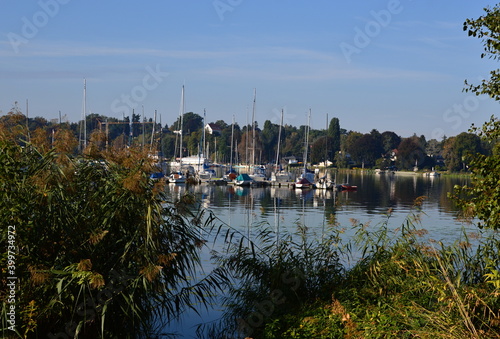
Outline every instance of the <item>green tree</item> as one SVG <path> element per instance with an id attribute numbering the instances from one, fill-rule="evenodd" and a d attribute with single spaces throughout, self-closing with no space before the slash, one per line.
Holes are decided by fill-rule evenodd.
<path id="1" fill-rule="evenodd" d="M 469 166 L 470 162 L 474 156 L 480 153 L 483 153 L 484 151 L 481 146 L 481 142 L 480 137 L 475 134 L 463 132 L 456 136 L 455 141 L 455 149 L 457 153 L 457 156 L 461 163 L 461 169 L 464 170 Z"/>
<path id="2" fill-rule="evenodd" d="M 486 122 L 481 129 L 473 127 L 470 131 L 476 133 L 491 147 L 491 153 L 487 155 L 483 154 L 477 154 L 470 163 L 471 175 L 471 185 L 460 187 L 456 187 L 456 193 L 455 198 L 463 209 L 466 215 L 472 217 L 477 217 L 480 221 L 477 226 L 495 229 L 500 229 L 500 192 L 499 188 L 500 178 L 500 120 L 492 116 L 489 122 Z"/>
<path id="3" fill-rule="evenodd" d="M 334 154 L 341 150 L 340 149 L 341 135 L 340 127 L 340 123 L 338 118 L 335 117 L 330 120 L 330 123 L 328 129 L 328 137 L 332 138 L 331 139 L 331 142 L 330 147 L 333 155 Z"/>
<path id="4" fill-rule="evenodd" d="M 427 143 L 425 151 L 427 155 L 431 156 L 431 157 L 435 158 L 441 155 L 442 149 L 442 143 L 435 139 L 430 139 Z"/>
<path id="5" fill-rule="evenodd" d="M 279 125 L 273 124 L 270 120 L 266 120 L 262 131 L 261 136 L 263 150 L 263 157 L 264 162 L 268 162 L 273 160 L 276 155 L 276 149 L 278 141 Z"/>
<path id="6" fill-rule="evenodd" d="M 399 136 L 395 133 L 391 131 L 384 131 L 381 136 L 382 140 L 382 144 L 383 150 L 385 154 L 388 154 L 395 149 L 397 149 L 401 141 L 401 137 Z"/>
<path id="7" fill-rule="evenodd" d="M 471 133 L 464 132 L 454 137 L 450 137 L 444 142 L 443 151 L 443 157 L 445 161 L 447 169 L 450 171 L 456 171 L 467 170 L 474 156 L 480 153 L 484 153 L 481 143 L 480 137 L 478 135 Z"/>
<path id="8" fill-rule="evenodd" d="M 189 155 L 198 155 L 199 151 L 201 152 L 202 150 L 202 132 L 203 131 L 199 130 L 190 133 L 184 136 L 183 142 L 185 146 L 186 144 L 188 156 Z"/>
<path id="9" fill-rule="evenodd" d="M 322 162 L 326 160 L 333 161 L 334 159 L 333 157 L 334 155 L 329 148 L 333 142 L 333 138 L 327 136 L 323 136 L 316 139 L 313 143 L 311 147 L 311 151 L 310 160 L 311 162 L 316 164 Z"/>
<path id="10" fill-rule="evenodd" d="M 140 118 L 141 118 L 140 114 L 135 114 L 133 111 L 132 116 L 132 133 L 131 137 L 133 138 L 139 136 L 142 132 L 142 127 L 140 123 L 141 122 Z M 94 120 L 91 120 L 91 127 L 93 124 Z M 87 122 L 87 128 L 89 128 L 89 122 Z M 89 136 L 89 132 L 87 132 L 88 134 Z"/>
<path id="11" fill-rule="evenodd" d="M 169 159 L 173 158 L 175 155 L 176 136 L 173 133 L 163 134 L 161 145 L 161 149 L 164 158 Z"/>
<path id="12" fill-rule="evenodd" d="M 357 137 L 353 144 L 350 147 L 349 153 L 350 153 L 352 158 L 356 163 L 360 164 L 364 167 L 366 165 L 374 165 L 376 160 L 382 156 L 382 150 L 380 134 L 375 129 L 374 132 Z"/>
<path id="13" fill-rule="evenodd" d="M 231 142 L 232 126 L 224 123 L 225 124 L 219 125 L 223 121 L 219 120 L 216 124 L 222 128 L 221 135 L 218 139 L 218 152 L 221 162 L 228 163 L 230 162 L 231 150 Z M 234 129 L 234 135 L 236 141 L 239 134 L 239 126 L 235 124 Z"/>
<path id="14" fill-rule="evenodd" d="M 293 130 L 288 129 L 286 138 L 283 147 L 283 156 L 287 157 L 292 156 L 299 158 L 301 158 L 303 153 L 304 147 L 304 137 L 297 129 Z"/>
<path id="15" fill-rule="evenodd" d="M 223 130 L 231 126 L 229 125 L 223 120 L 218 120 L 214 123 L 222 129 L 220 130 Z"/>
<path id="16" fill-rule="evenodd" d="M 456 171 L 460 169 L 460 159 L 456 152 L 455 147 L 456 143 L 455 142 L 456 138 L 455 137 L 451 137 L 446 139 L 443 143 L 443 149 L 442 154 L 445 162 L 446 168 L 450 171 Z"/>
<path id="17" fill-rule="evenodd" d="M 468 33 L 468 35 L 482 39 L 484 46 L 484 51 L 481 55 L 481 58 L 488 58 L 498 60 L 500 56 L 500 30 L 499 26 L 500 18 L 500 8 L 498 4 L 491 8 L 488 7 L 484 8 L 485 14 L 476 19 L 467 19 L 464 23 L 463 29 Z M 466 79 L 465 84 L 466 86 L 465 91 L 475 93 L 476 95 L 485 94 L 497 101 L 500 100 L 500 69 L 497 69 L 490 72 L 490 78 L 482 80 L 479 85 L 470 84 Z"/>
<path id="18" fill-rule="evenodd" d="M 347 168 L 348 166 L 348 161 L 346 148 L 346 144 L 345 140 L 347 139 L 347 135 L 345 134 L 341 134 L 341 136 L 340 151 L 337 152 L 334 157 L 336 166 L 339 168 Z"/>
<path id="19" fill-rule="evenodd" d="M 349 154 L 350 154 L 351 158 L 353 161 L 357 161 L 358 152 L 357 145 L 357 140 L 361 138 L 363 134 L 358 132 L 352 131 L 350 131 L 347 135 L 347 136 L 344 143 L 345 147 L 345 151 Z"/>
<path id="20" fill-rule="evenodd" d="M 43 128 L 47 127 L 48 123 L 48 122 L 44 117 L 40 117 L 38 116 L 32 119 L 29 119 L 29 130 L 32 131 L 33 131 L 38 128 Z"/>
<path id="21" fill-rule="evenodd" d="M 413 136 L 402 140 L 398 148 L 397 159 L 397 166 L 404 169 L 411 169 L 415 166 L 421 166 L 425 161 L 425 154 L 420 141 L 420 138 Z"/>
<path id="22" fill-rule="evenodd" d="M 195 113 L 191 112 L 186 112 L 188 113 L 184 113 L 182 118 L 183 122 L 182 131 L 185 133 L 189 134 L 189 133 L 197 131 L 203 128 L 203 117 Z M 178 117 L 171 127 L 174 131 L 179 129 L 181 117 Z"/>
<path id="23" fill-rule="evenodd" d="M 258 164 L 261 158 L 262 152 L 262 145 L 260 137 L 260 131 L 255 131 L 255 143 L 253 137 L 253 130 L 249 130 L 242 135 L 240 143 L 238 145 L 238 157 L 242 163 L 253 164 Z M 253 154 L 256 157 L 253 160 Z"/>
<path id="24" fill-rule="evenodd" d="M 479 227 L 486 227 L 494 229 L 500 229 L 500 190 L 498 189 L 500 181 L 500 121 L 493 117 L 480 128 L 472 127 L 471 132 L 476 133 L 492 152 L 487 155 L 478 153 L 470 163 L 471 175 L 471 186 L 458 187 L 455 197 L 464 210 L 471 216 L 475 216 L 480 220 Z M 468 35 L 482 39 L 485 51 L 481 54 L 481 58 L 487 57 L 498 61 L 500 54 L 500 7 L 496 5 L 492 8 L 484 8 L 486 14 L 476 19 L 467 19 L 464 24 L 464 30 L 468 32 Z M 470 91 L 477 95 L 486 94 L 498 102 L 500 98 L 500 69 L 490 71 L 490 78 L 484 80 L 478 85 L 473 85 L 466 83 L 465 91 Z"/>

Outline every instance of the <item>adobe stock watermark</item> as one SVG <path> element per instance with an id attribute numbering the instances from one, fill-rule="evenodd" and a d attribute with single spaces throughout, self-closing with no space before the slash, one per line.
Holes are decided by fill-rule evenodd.
<path id="1" fill-rule="evenodd" d="M 7 234 L 8 232 L 7 241 L 7 262 L 6 273 L 7 285 L 7 301 L 8 305 L 5 305 L 6 311 L 6 316 L 8 325 L 8 329 L 12 331 L 16 331 L 16 320 L 17 316 L 16 307 L 16 295 L 18 288 L 18 280 L 16 272 L 16 262 L 18 251 L 17 252 L 18 247 L 16 243 L 16 237 L 17 235 L 15 226 L 9 224 Z"/>
<path id="2" fill-rule="evenodd" d="M 465 96 L 461 103 L 455 103 L 449 108 L 444 111 L 442 115 L 443 122 L 450 124 L 452 130 L 457 131 L 466 121 L 471 115 L 473 113 L 478 110 L 480 106 L 480 102 L 488 98 L 488 97 L 484 95 L 480 96 L 476 96 L 475 94 L 472 94 Z M 440 127 L 437 127 L 433 129 L 431 136 L 432 139 L 441 140 L 445 135 L 444 129 Z"/>
<path id="3" fill-rule="evenodd" d="M 109 278 L 109 282 L 106 287 L 99 291 L 93 300 L 92 295 L 88 295 L 79 303 L 75 309 L 76 313 L 73 320 L 65 324 L 64 328 L 64 332 L 52 333 L 48 333 L 47 337 L 51 339 L 67 339 L 77 337 L 79 330 L 79 322 L 95 322 L 97 317 L 101 315 L 103 307 L 107 304 L 113 302 L 113 299 L 123 292 L 133 277 L 127 275 L 116 271 L 114 269 L 110 271 Z"/>
<path id="4" fill-rule="evenodd" d="M 383 29 L 389 26 L 394 16 L 402 12 L 403 8 L 399 0 L 390 0 L 387 4 L 387 8 L 378 11 L 370 10 L 370 15 L 373 20 L 368 21 L 362 29 L 357 26 L 354 29 L 355 34 L 352 43 L 342 42 L 339 46 L 347 62 L 351 63 L 353 54 L 358 54 L 371 43 L 373 39 L 379 35 Z"/>
<path id="5" fill-rule="evenodd" d="M 148 93 L 158 88 L 158 87 L 170 73 L 164 72 L 160 70 L 160 66 L 158 63 L 153 70 L 149 65 L 145 67 L 146 73 L 142 79 L 141 84 L 134 86 L 129 93 L 121 94 L 120 98 L 114 100 L 111 104 L 111 109 L 113 113 L 122 113 L 125 115 L 130 115 L 131 110 L 139 107 L 139 105 L 148 97 Z"/>
<path id="6" fill-rule="evenodd" d="M 221 21 L 224 21 L 224 16 L 226 12 L 234 12 L 232 11 L 244 1 L 242 0 L 213 0 L 212 4 L 218 16 Z"/>
<path id="7" fill-rule="evenodd" d="M 12 47 L 15 53 L 18 54 L 20 45 L 26 44 L 32 39 L 36 37 L 40 30 L 48 24 L 51 18 L 57 16 L 62 5 L 66 5 L 71 0 L 41 0 L 36 3 L 41 9 L 37 11 L 29 18 L 25 16 L 21 17 L 22 24 L 20 34 L 12 32 L 7 33 L 7 36 Z"/>
<path id="8" fill-rule="evenodd" d="M 296 114 L 290 114 L 287 112 L 287 108 L 285 105 L 282 110 L 275 108 L 272 111 L 273 115 L 271 119 L 269 120 L 274 124 L 280 125 L 281 121 L 282 117 L 281 116 L 283 112 L 283 126 L 288 125 L 292 125 L 294 121 L 295 122 L 296 118 Z"/>
<path id="9" fill-rule="evenodd" d="M 280 276 L 283 286 L 283 290 L 278 288 L 271 291 L 268 298 L 255 303 L 255 310 L 244 319 L 240 318 L 237 320 L 240 333 L 247 335 L 251 335 L 255 329 L 263 325 L 265 319 L 271 317 L 275 310 L 276 306 L 285 303 L 287 299 L 284 290 L 285 289 L 295 292 L 297 291 L 304 279 L 302 274 L 299 272 L 286 271 Z"/>

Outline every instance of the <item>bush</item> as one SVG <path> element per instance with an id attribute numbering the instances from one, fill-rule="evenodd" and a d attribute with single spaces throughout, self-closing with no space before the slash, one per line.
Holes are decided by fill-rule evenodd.
<path id="1" fill-rule="evenodd" d="M 190 213 L 192 197 L 185 196 L 179 201 L 169 202 L 162 188 L 165 183 L 148 180 L 152 165 L 145 154 L 133 149 L 111 154 L 94 150 L 91 158 L 75 157 L 50 150 L 44 153 L 32 145 L 22 147 L 4 140 L 0 142 L 0 219 L 3 245 L 8 239 L 7 228 L 15 230 L 15 275 L 17 279 L 15 302 L 9 303 L 5 287 L 0 297 L 4 303 L 2 314 L 2 334 L 9 335 L 6 304 L 15 306 L 17 336 L 22 337 L 55 337 L 130 338 L 154 333 L 154 326 L 162 326 L 160 319 L 172 319 L 194 301 L 204 303 L 208 302 L 207 292 L 220 287 L 210 277 L 191 287 L 188 280 L 199 265 L 198 251 L 204 240 L 199 237 L 200 218 Z M 8 251 L 4 246 L 0 262 L 3 268 L 8 266 Z M 6 275 L 2 274 L 2 285 L 7 284 Z"/>

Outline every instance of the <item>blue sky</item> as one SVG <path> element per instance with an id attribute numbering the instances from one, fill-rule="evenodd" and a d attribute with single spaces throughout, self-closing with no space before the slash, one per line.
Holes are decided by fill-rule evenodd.
<path id="1" fill-rule="evenodd" d="M 6 114 L 17 100 L 23 113 L 28 98 L 30 116 L 42 116 L 48 119 L 58 118 L 59 112 L 70 121 L 77 121 L 82 116 L 83 78 L 87 83 L 86 111 L 118 118 L 136 112 L 151 117 L 156 109 L 164 124 L 171 124 L 178 118 L 182 84 L 185 88 L 186 110 L 201 114 L 206 108 L 208 122 L 222 119 L 231 124 L 232 115 L 241 126 L 251 119 L 253 92 L 256 87 L 256 119 L 261 127 L 266 119 L 278 124 L 281 108 L 285 111 L 284 123 L 297 126 L 307 123 L 307 112 L 310 108 L 312 128 L 325 128 L 327 118 L 338 117 L 342 128 L 366 133 L 373 129 L 393 131 L 404 137 L 417 133 L 430 139 L 456 135 L 468 129 L 472 123 L 481 124 L 498 111 L 496 102 L 462 92 L 465 79 L 478 82 L 498 66 L 494 61 L 479 58 L 483 48 L 480 40 L 468 37 L 462 29 L 464 20 L 482 15 L 484 7 L 496 5 L 494 1 L 429 1 L 425 0 L 325 1 L 296 2 L 252 0 L 164 1 L 104 1 L 50 0 L 30 1 L 0 0 L 3 15 L 0 24 L 0 110 Z"/>

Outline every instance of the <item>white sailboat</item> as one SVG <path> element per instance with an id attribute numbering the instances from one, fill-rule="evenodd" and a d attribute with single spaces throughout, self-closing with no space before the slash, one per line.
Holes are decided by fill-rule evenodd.
<path id="1" fill-rule="evenodd" d="M 308 147 L 309 147 L 308 143 L 310 126 L 310 122 L 311 110 L 309 110 L 308 121 L 307 129 L 305 135 L 305 142 L 304 155 L 303 164 L 304 162 L 303 172 L 299 178 L 298 177 L 294 187 L 298 188 L 303 189 L 313 188 L 315 187 L 314 182 L 314 173 L 310 172 L 307 168 L 307 163 Z"/>
<path id="2" fill-rule="evenodd" d="M 256 90 L 254 89 L 253 107 L 252 114 L 252 159 L 251 163 L 252 167 L 251 169 L 252 173 L 250 174 L 249 175 L 252 180 L 256 182 L 262 182 L 267 180 L 267 177 L 265 173 L 265 168 L 262 166 L 256 166 L 255 163 L 255 149 L 256 135 L 255 120 L 256 98 Z"/>
<path id="3" fill-rule="evenodd" d="M 237 178 L 238 174 L 233 168 L 233 153 L 235 153 L 237 148 L 237 146 L 235 150 L 233 147 L 234 141 L 234 127 L 235 119 L 233 114 L 231 133 L 231 137 L 230 156 L 230 165 L 229 169 L 226 173 L 223 178 L 223 180 L 227 182 L 231 182 Z"/>
<path id="4" fill-rule="evenodd" d="M 330 178 L 328 173 L 324 175 L 326 176 L 321 177 L 315 185 L 316 185 L 316 188 L 329 190 L 337 188 L 336 187 L 335 182 Z"/>
<path id="5" fill-rule="evenodd" d="M 432 177 L 436 177 L 440 176 L 440 173 L 436 171 L 434 167 L 433 166 L 431 172 L 427 172 L 423 174 L 426 176 Z"/>
<path id="6" fill-rule="evenodd" d="M 280 152 L 281 134 L 283 122 L 283 108 L 281 111 L 281 118 L 278 137 L 277 149 L 276 158 L 275 169 L 272 174 L 271 177 L 271 182 L 276 182 L 280 183 L 292 181 L 292 177 L 291 173 L 281 168 L 280 161 L 279 163 L 280 157 Z"/>
<path id="7" fill-rule="evenodd" d="M 203 132 L 201 154 L 199 150 L 198 161 L 196 173 L 197 180 L 201 182 L 210 182 L 215 176 L 215 171 L 212 169 L 206 169 L 207 165 L 205 155 L 205 144 L 206 128 L 205 130 L 206 122 L 205 124 L 206 116 L 206 112 L 204 109 L 203 128 Z"/>
<path id="8" fill-rule="evenodd" d="M 175 167 L 178 167 L 178 171 L 174 171 L 169 175 L 168 180 L 169 183 L 186 183 L 186 176 L 182 172 L 182 145 L 183 126 L 184 104 L 184 86 L 182 86 L 181 97 L 180 118 L 180 122 L 179 131 L 175 131 L 180 135 L 179 156 L 179 162 L 174 162 L 170 164 L 174 164 Z"/>
<path id="9" fill-rule="evenodd" d="M 326 136 L 325 143 L 325 160 L 323 164 L 324 164 L 325 168 L 325 174 L 320 178 L 318 180 L 315 184 L 316 188 L 330 190 L 336 188 L 335 182 L 331 179 L 331 175 L 327 168 L 329 163 L 328 158 L 328 136 Z M 328 131 L 328 115 L 327 113 L 326 124 L 326 131 Z"/>

